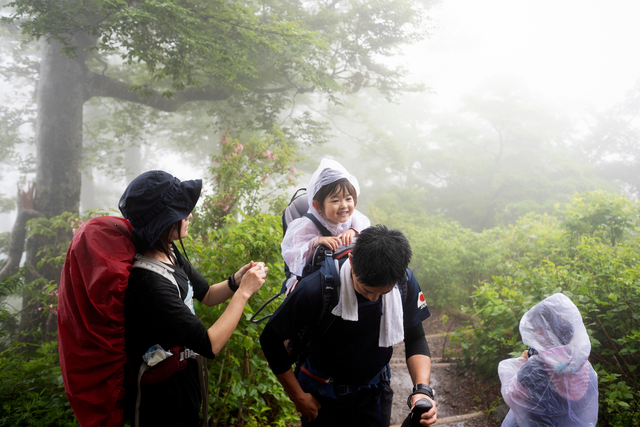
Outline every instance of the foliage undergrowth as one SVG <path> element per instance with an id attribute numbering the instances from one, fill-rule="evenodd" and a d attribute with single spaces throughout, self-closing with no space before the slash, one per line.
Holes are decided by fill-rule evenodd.
<path id="1" fill-rule="evenodd" d="M 52 341 L 48 340 L 38 344 L 17 343 L 0 353 L 0 426 L 68 427 L 79 426 L 65 394 L 58 358 L 57 345 L 57 340 Z"/>
<path id="2" fill-rule="evenodd" d="M 269 367 L 260 346 L 259 339 L 264 323 L 252 323 L 249 319 L 262 303 L 279 292 L 284 274 L 284 265 L 280 252 L 282 232 L 279 216 L 261 214 L 244 217 L 242 221 L 227 218 L 226 225 L 209 233 L 206 239 L 192 239 L 188 242 L 187 251 L 198 271 L 212 283 L 221 282 L 229 275 L 251 260 L 265 262 L 269 270 L 265 284 L 251 299 L 245 310 L 244 315 L 230 340 L 215 360 L 209 361 L 211 391 L 209 404 L 212 412 L 215 416 L 213 425 L 284 426 L 297 420 L 295 409 Z M 225 310 L 225 304 L 209 308 L 196 302 L 196 313 L 205 325 L 213 324 Z M 280 297 L 264 310 L 271 314 L 281 301 Z"/>
<path id="3" fill-rule="evenodd" d="M 558 209 L 557 217 L 528 216 L 508 228 L 482 233 L 494 238 L 500 235 L 502 243 L 509 251 L 500 251 L 504 256 L 496 265 L 496 275 L 476 286 L 471 295 L 471 302 L 464 310 L 474 317 L 468 327 L 457 331 L 454 338 L 462 347 L 464 360 L 475 365 L 479 372 L 487 376 L 496 376 L 499 360 L 516 357 L 526 348 L 519 333 L 519 322 L 526 311 L 549 295 L 562 292 L 574 302 L 582 314 L 592 345 L 590 360 L 599 377 L 599 425 L 608 426 L 640 425 L 640 376 L 637 368 L 640 362 L 640 226 L 638 205 L 622 196 L 600 192 L 579 194 L 567 205 Z"/>
<path id="4" fill-rule="evenodd" d="M 471 319 L 467 327 L 459 328 L 451 338 L 460 346 L 463 362 L 473 365 L 483 376 L 496 377 L 498 363 L 503 359 L 519 356 L 526 347 L 519 333 L 519 322 L 525 312 L 552 293 L 563 292 L 574 302 L 582 314 L 592 345 L 590 360 L 599 377 L 600 426 L 640 425 L 640 317 L 640 209 L 637 203 L 617 194 L 595 191 L 575 195 L 571 202 L 557 208 L 555 215 L 527 214 L 512 225 L 473 232 L 445 218 L 407 210 L 387 200 L 381 200 L 370 208 L 369 216 L 374 223 L 379 222 L 403 230 L 410 240 L 414 254 L 411 265 L 430 305 L 465 314 Z"/>

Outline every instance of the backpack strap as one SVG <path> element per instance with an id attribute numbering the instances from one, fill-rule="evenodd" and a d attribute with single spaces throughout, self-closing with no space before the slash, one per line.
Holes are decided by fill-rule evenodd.
<path id="1" fill-rule="evenodd" d="M 134 258 L 133 268 L 139 268 L 155 272 L 159 274 L 167 279 L 173 283 L 176 287 L 178 291 L 178 295 L 180 296 L 180 290 L 176 280 L 173 274 L 174 270 L 163 263 L 153 258 L 137 253 Z"/>
<path id="2" fill-rule="evenodd" d="M 207 365 L 206 360 L 203 356 L 197 355 L 196 357 L 198 366 L 199 376 L 199 382 L 201 391 L 202 399 L 202 417 L 203 415 L 202 426 L 205 427 L 209 427 L 209 410 L 208 406 L 209 398 L 209 374 Z"/>
<path id="3" fill-rule="evenodd" d="M 322 291 L 322 306 L 320 315 L 316 327 L 316 336 L 320 336 L 324 334 L 335 320 L 335 316 L 331 315 L 330 311 L 333 307 L 332 302 L 339 294 L 341 283 L 340 285 L 339 261 L 332 258 L 327 258 L 323 264 L 321 269 Z"/>
<path id="4" fill-rule="evenodd" d="M 405 270 L 405 274 L 403 278 L 399 283 L 398 281 L 398 287 L 400 291 L 402 299 L 403 308 L 406 307 L 407 303 L 408 295 L 408 283 L 409 279 L 407 270 L 406 272 Z"/>
<path id="5" fill-rule="evenodd" d="M 176 286 L 177 292 L 180 298 L 180 290 L 176 280 L 173 274 L 175 270 L 163 263 L 153 258 L 137 253 L 134 258 L 133 268 L 139 268 L 154 272 L 164 277 Z M 194 352 L 197 358 L 199 377 L 199 382 L 203 399 L 202 402 L 203 426 L 208 425 L 208 371 L 206 362 L 202 356 L 198 355 Z M 139 410 L 141 398 L 141 387 L 140 387 L 142 376 L 147 368 L 147 364 L 143 361 L 138 374 L 138 388 L 136 400 L 134 426 L 139 427 Z M 188 357 L 192 354 L 180 354 L 180 358 Z M 192 350 L 184 349 L 189 352 Z"/>
<path id="6" fill-rule="evenodd" d="M 303 215 L 303 216 L 308 218 L 313 222 L 324 237 L 331 237 L 332 235 L 327 229 L 324 225 L 322 225 L 316 217 L 312 214 L 308 212 Z"/>

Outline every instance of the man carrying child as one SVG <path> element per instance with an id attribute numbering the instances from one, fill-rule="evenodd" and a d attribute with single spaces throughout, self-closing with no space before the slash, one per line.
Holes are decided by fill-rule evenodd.
<path id="1" fill-rule="evenodd" d="M 380 226 L 364 229 L 358 237 L 353 251 L 342 265 L 339 272 L 340 289 L 337 301 L 326 315 L 331 319 L 330 325 L 321 331 L 317 331 L 323 305 L 323 280 L 321 269 L 302 279 L 270 319 L 261 336 L 261 345 L 271 368 L 300 413 L 303 426 L 389 426 L 393 392 L 389 385 L 390 374 L 389 366 L 394 344 L 405 341 L 407 366 L 415 388 L 408 398 L 412 407 L 419 399 L 428 398 L 434 407 L 422 415 L 421 425 L 430 425 L 436 422 L 437 409 L 429 383 L 431 359 L 422 323 L 430 314 L 423 295 L 413 274 L 408 266 L 412 253 L 406 237 L 399 231 Z M 308 337 L 307 357 L 299 362 L 295 375 L 283 341 L 300 336 Z"/>

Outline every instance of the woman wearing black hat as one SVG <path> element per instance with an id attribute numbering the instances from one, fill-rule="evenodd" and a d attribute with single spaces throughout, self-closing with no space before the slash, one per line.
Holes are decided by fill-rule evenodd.
<path id="1" fill-rule="evenodd" d="M 130 221 L 138 254 L 130 276 L 125 301 L 126 343 L 128 358 L 133 372 L 141 372 L 141 384 L 138 399 L 140 426 L 198 426 L 201 397 L 198 364 L 189 351 L 182 353 L 187 363 L 182 362 L 175 372 L 171 370 L 169 377 L 164 380 L 163 366 L 170 366 L 167 359 L 145 372 L 146 365 L 152 366 L 155 360 L 164 357 L 165 351 L 187 349 L 207 358 L 214 358 L 230 338 L 240 319 L 247 301 L 264 283 L 267 270 L 263 263 L 249 263 L 224 281 L 210 286 L 207 280 L 198 273 L 172 242 L 186 237 L 191 214 L 201 193 L 202 180 L 182 181 L 163 171 L 150 171 L 142 174 L 131 182 L 120 199 L 119 207 L 124 217 Z M 231 299 L 227 308 L 217 321 L 207 329 L 196 317 L 193 310 L 193 297 L 210 307 Z"/>

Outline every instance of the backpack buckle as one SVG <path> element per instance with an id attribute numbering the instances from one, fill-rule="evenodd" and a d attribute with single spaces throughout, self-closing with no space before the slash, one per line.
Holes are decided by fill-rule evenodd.
<path id="1" fill-rule="evenodd" d="M 180 353 L 180 360 L 181 362 L 186 359 L 196 356 L 197 354 L 196 352 L 190 349 L 186 348 L 182 351 Z"/>
<path id="2" fill-rule="evenodd" d="M 339 385 L 338 388 L 338 393 L 340 396 L 344 396 L 350 393 L 350 389 L 348 385 Z"/>
<path id="3" fill-rule="evenodd" d="M 384 381 L 390 381 L 390 368 L 387 364 L 381 373 L 381 379 Z"/>
<path id="4" fill-rule="evenodd" d="M 329 273 L 324 276 L 325 282 L 328 282 L 333 283 L 334 281 L 333 275 Z"/>

